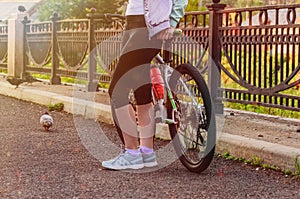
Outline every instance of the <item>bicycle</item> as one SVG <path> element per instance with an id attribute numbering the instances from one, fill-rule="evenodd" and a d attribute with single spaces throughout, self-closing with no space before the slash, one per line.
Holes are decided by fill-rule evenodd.
<path id="1" fill-rule="evenodd" d="M 216 129 L 215 116 L 213 112 L 212 103 L 208 88 L 204 79 L 198 70 L 189 63 L 180 64 L 179 66 L 173 66 L 169 49 L 171 45 L 171 40 L 169 40 L 164 42 L 164 55 L 163 57 L 158 54 L 154 59 L 154 67 L 158 67 L 161 72 L 164 82 L 165 95 L 162 101 L 155 99 L 154 93 L 153 89 L 153 100 L 155 112 L 155 118 L 156 124 L 162 123 L 168 125 L 171 138 L 176 152 L 182 164 L 191 172 L 200 173 L 206 169 L 210 164 L 214 156 L 216 140 Z M 124 144 L 124 139 L 121 130 L 115 122 L 115 115 L 113 107 L 112 108 L 114 122 L 121 140 Z M 135 107 L 134 100 L 131 104 Z M 179 29 L 176 34 L 178 36 Z"/>

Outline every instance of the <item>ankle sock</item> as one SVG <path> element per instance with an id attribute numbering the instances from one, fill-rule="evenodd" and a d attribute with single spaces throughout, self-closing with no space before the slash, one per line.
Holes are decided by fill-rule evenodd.
<path id="1" fill-rule="evenodd" d="M 150 154 L 154 152 L 153 148 L 143 147 L 145 146 L 140 146 L 140 150 L 141 152 L 146 154 Z"/>
<path id="2" fill-rule="evenodd" d="M 125 149 L 129 154 L 134 156 L 138 156 L 140 153 L 138 149 L 131 149 L 125 148 Z"/>

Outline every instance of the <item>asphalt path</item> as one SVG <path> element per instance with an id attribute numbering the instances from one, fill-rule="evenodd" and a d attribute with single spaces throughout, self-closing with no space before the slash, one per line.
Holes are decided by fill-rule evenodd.
<path id="1" fill-rule="evenodd" d="M 287 176 L 280 172 L 262 169 L 242 162 L 227 160 L 221 157 L 216 156 L 208 169 L 200 174 L 194 174 L 185 169 L 178 160 L 151 171 L 143 170 L 134 173 L 106 170 L 101 167 L 101 158 L 116 154 L 115 148 L 111 149 L 106 142 L 110 140 L 113 146 L 118 144 L 116 133 L 113 126 L 101 124 L 95 121 L 73 116 L 64 112 L 51 112 L 55 123 L 51 131 L 46 132 L 39 123 L 40 116 L 48 108 L 39 105 L 0 95 L 0 198 L 225 198 L 300 198 L 300 179 L 295 177 Z M 103 131 L 109 138 L 94 139 L 94 137 L 83 136 L 83 131 L 88 135 L 96 134 L 100 136 L 99 129 L 94 129 L 95 126 L 100 126 Z M 161 160 L 170 158 L 161 156 Z M 103 146 L 97 149 L 97 145 Z"/>

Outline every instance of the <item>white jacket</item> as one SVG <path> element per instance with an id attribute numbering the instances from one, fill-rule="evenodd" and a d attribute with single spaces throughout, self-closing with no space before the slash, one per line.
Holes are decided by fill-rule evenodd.
<path id="1" fill-rule="evenodd" d="M 184 10 L 188 2 L 188 0 L 144 0 L 145 19 L 149 33 L 149 38 L 150 38 L 161 31 L 172 26 L 172 27 L 176 27 L 179 21 L 184 15 Z"/>

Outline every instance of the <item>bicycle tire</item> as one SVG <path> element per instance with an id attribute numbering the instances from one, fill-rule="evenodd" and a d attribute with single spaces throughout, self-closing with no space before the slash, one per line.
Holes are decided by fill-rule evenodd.
<path id="1" fill-rule="evenodd" d="M 169 124 L 169 130 L 175 150 L 182 164 L 191 172 L 200 173 L 207 169 L 213 158 L 215 150 L 216 138 L 216 130 L 215 117 L 212 105 L 210 94 L 205 81 L 197 69 L 190 64 L 181 64 L 173 71 L 169 80 L 170 89 L 174 96 L 175 103 L 179 109 L 176 118 L 176 124 Z M 169 99 L 167 102 L 167 112 L 168 118 L 172 118 L 172 105 Z M 183 81 L 188 86 L 184 89 Z M 203 109 L 201 113 L 199 106 Z M 192 98 L 196 99 L 193 103 Z"/>

